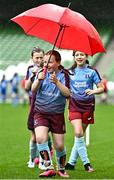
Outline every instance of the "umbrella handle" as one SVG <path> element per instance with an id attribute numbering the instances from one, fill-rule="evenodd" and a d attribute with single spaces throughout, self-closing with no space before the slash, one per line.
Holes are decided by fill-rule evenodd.
<path id="1" fill-rule="evenodd" d="M 46 75 L 47 69 L 47 67 L 43 67 L 43 71 L 44 75 Z"/>

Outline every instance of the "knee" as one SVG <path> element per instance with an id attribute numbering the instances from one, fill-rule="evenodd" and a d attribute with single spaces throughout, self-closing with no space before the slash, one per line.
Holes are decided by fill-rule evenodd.
<path id="1" fill-rule="evenodd" d="M 75 135 L 77 138 L 83 137 L 84 136 L 83 132 L 76 132 Z"/>
<path id="2" fill-rule="evenodd" d="M 63 151 L 64 149 L 64 144 L 63 143 L 59 143 L 55 145 L 55 149 L 58 151 Z"/>
<path id="3" fill-rule="evenodd" d="M 46 138 L 41 136 L 37 136 L 36 138 L 36 142 L 39 144 L 42 144 L 46 142 L 48 140 Z"/>
<path id="4" fill-rule="evenodd" d="M 39 144 L 42 144 L 46 142 L 44 139 L 40 138 L 38 138 L 36 142 Z"/>

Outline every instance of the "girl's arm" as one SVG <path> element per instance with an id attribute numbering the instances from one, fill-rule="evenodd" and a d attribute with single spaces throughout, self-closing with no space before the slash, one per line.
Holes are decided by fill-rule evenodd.
<path id="1" fill-rule="evenodd" d="M 104 86 L 102 82 L 101 82 L 97 84 L 97 88 L 92 90 L 93 89 L 88 89 L 85 91 L 87 95 L 98 94 L 100 94 L 104 92 Z"/>
<path id="2" fill-rule="evenodd" d="M 104 92 L 104 86 L 102 82 L 101 82 L 97 84 L 97 89 L 94 90 L 95 95 L 96 94 L 100 94 Z"/>
<path id="3" fill-rule="evenodd" d="M 70 96 L 70 90 L 58 80 L 57 79 L 56 85 L 60 90 L 63 96 L 68 97 Z"/>
<path id="4" fill-rule="evenodd" d="M 32 68 L 32 72 L 31 76 L 28 77 L 25 82 L 25 90 L 30 90 L 33 82 L 35 78 L 37 72 L 36 69 L 37 71 L 36 67 L 34 67 Z M 27 72 L 29 72 L 28 70 Z"/>
<path id="5" fill-rule="evenodd" d="M 36 78 L 32 84 L 31 89 L 33 92 L 37 92 L 37 90 L 38 90 L 40 85 L 40 81 L 44 79 L 45 77 L 45 76 L 44 72 L 40 72 L 37 77 L 37 80 Z"/>
<path id="6" fill-rule="evenodd" d="M 56 75 L 54 71 L 50 78 L 51 82 L 52 82 L 58 87 L 61 92 L 63 96 L 68 97 L 70 96 L 70 90 L 56 78 Z"/>
<path id="7" fill-rule="evenodd" d="M 25 82 L 25 90 L 30 90 L 31 88 L 33 76 L 31 77 L 27 80 Z"/>

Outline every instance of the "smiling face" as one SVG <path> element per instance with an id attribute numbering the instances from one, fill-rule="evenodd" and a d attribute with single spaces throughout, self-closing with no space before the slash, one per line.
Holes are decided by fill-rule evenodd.
<path id="1" fill-rule="evenodd" d="M 87 55 L 83 52 L 80 51 L 76 51 L 74 55 L 74 59 L 77 65 L 77 67 L 83 67 L 86 63 Z"/>
<path id="2" fill-rule="evenodd" d="M 44 56 L 44 66 L 47 66 L 47 62 L 48 64 L 48 71 L 51 72 L 55 72 L 53 71 L 57 72 L 58 70 L 58 66 L 59 68 L 60 63 L 56 61 L 56 59 L 54 55 L 51 55 L 51 58 L 50 55 L 51 54 L 48 54 Z M 48 59 L 49 60 L 49 64 L 48 61 Z M 50 61 L 49 59 L 50 58 Z"/>
<path id="3" fill-rule="evenodd" d="M 43 52 L 34 52 L 32 58 L 34 63 L 37 67 L 41 67 L 43 63 L 43 56 L 44 56 Z"/>

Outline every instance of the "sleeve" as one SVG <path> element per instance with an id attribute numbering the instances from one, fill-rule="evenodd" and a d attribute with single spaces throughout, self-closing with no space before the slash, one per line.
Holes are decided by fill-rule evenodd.
<path id="1" fill-rule="evenodd" d="M 70 79 L 68 74 L 66 72 L 65 75 L 65 84 L 67 88 L 70 88 Z"/>
<path id="2" fill-rule="evenodd" d="M 101 78 L 97 70 L 94 70 L 93 73 L 93 81 L 96 85 L 101 82 Z"/>
<path id="3" fill-rule="evenodd" d="M 28 66 L 25 78 L 25 80 L 28 80 L 29 78 L 29 68 Z"/>
<path id="4" fill-rule="evenodd" d="M 31 72 L 32 74 L 31 70 L 33 67 L 34 66 L 30 66 L 27 68 L 26 77 L 25 75 L 25 80 L 28 80 L 30 76 Z"/>
<path id="5" fill-rule="evenodd" d="M 70 80 L 68 72 L 64 70 L 63 72 L 62 70 L 62 74 L 64 74 L 64 75 L 61 82 L 63 84 L 68 88 L 70 88 Z"/>

